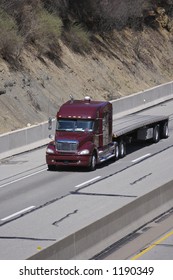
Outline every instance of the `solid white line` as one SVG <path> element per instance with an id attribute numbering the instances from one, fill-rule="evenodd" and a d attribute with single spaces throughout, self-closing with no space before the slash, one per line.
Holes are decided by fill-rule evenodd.
<path id="1" fill-rule="evenodd" d="M 46 171 L 48 169 L 44 169 L 39 171 L 38 171 L 34 173 L 27 175 L 18 179 L 12 181 L 4 184 L 2 185 L 0 185 L 0 188 L 2 188 L 6 186 L 17 182 L 30 177 L 42 172 Z"/>
<path id="2" fill-rule="evenodd" d="M 145 155 L 136 159 L 132 160 L 133 163 L 140 161 L 150 156 L 152 154 L 149 153 Z"/>
<path id="3" fill-rule="evenodd" d="M 94 178 L 85 182 L 80 184 L 74 187 L 77 188 L 78 188 L 92 182 L 97 180 L 98 179 L 102 177 L 100 176 L 98 176 Z"/>
<path id="4" fill-rule="evenodd" d="M 18 215 L 26 212 L 34 208 L 35 208 L 35 206 L 31 206 L 29 207 L 17 212 L 6 217 L 1 219 L 1 221 L 5 221 Z"/>

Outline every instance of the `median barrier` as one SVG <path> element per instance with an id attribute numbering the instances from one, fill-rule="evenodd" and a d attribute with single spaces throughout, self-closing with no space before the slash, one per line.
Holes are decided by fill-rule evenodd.
<path id="1" fill-rule="evenodd" d="M 51 140 L 48 138 L 49 134 L 54 134 L 53 130 L 48 132 L 48 121 L 35 125 L 4 134 L 0 135 L 0 159 L 7 157 L 39 147 L 47 144 Z M 136 112 L 155 105 L 173 98 L 173 81 L 153 88 L 125 97 L 112 101 L 114 117 L 120 117 L 124 115 Z M 55 127 L 55 119 L 53 122 L 53 127 Z"/>
<path id="2" fill-rule="evenodd" d="M 125 114 L 129 114 L 137 112 L 156 105 L 160 103 L 164 102 L 173 98 L 173 82 L 169 82 L 169 83 L 164 84 L 148 89 L 147 90 L 136 93 L 129 96 L 123 97 L 119 99 L 115 100 L 112 101 L 113 111 L 115 117 L 120 117 L 124 115 Z"/>
<path id="3" fill-rule="evenodd" d="M 11 132 L 0 135 L 0 159 L 2 159 L 17 154 L 34 149 L 47 144 L 50 140 L 48 136 L 48 128 L 47 130 L 48 125 L 47 122 L 43 122 L 45 123 L 40 123 L 39 125 L 35 125 L 21 129 Z"/>
<path id="4" fill-rule="evenodd" d="M 173 202 L 173 181 L 170 181 L 162 186 L 133 200 L 133 201 L 127 204 L 113 212 L 69 235 L 50 246 L 30 257 L 27 259 L 34 260 L 54 260 L 87 259 L 91 259 L 97 254 L 114 243 L 134 232 L 158 216 L 172 208 Z"/>

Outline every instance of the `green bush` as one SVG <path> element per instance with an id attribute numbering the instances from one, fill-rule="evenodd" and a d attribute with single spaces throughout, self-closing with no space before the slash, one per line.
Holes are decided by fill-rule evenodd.
<path id="1" fill-rule="evenodd" d="M 45 54 L 50 51 L 55 51 L 55 46 L 57 46 L 57 50 L 58 50 L 60 35 L 61 37 L 62 27 L 62 22 L 60 18 L 56 15 L 52 14 L 47 11 L 43 9 L 39 11 L 35 20 L 35 24 L 32 29 L 30 33 L 31 40 L 37 47 L 40 53 L 41 54 Z"/>
<path id="2" fill-rule="evenodd" d="M 57 15 L 51 14 L 47 11 L 46 10 L 42 10 L 38 15 L 39 17 L 39 21 L 40 27 L 41 27 L 44 34 L 48 37 L 49 37 L 53 36 L 55 40 L 58 40 L 60 38 L 62 29 L 62 22 L 60 18 Z"/>
<path id="3" fill-rule="evenodd" d="M 90 48 L 90 36 L 89 32 L 85 30 L 82 26 L 83 25 L 77 24 L 73 24 L 69 29 L 66 33 L 65 31 L 64 37 L 65 41 L 70 48 L 74 51 L 80 53 L 85 53 L 89 52 Z"/>
<path id="4" fill-rule="evenodd" d="M 16 59 L 19 55 L 21 51 L 23 43 L 23 41 L 21 37 L 18 33 L 18 31 L 17 26 L 15 20 L 11 17 L 4 11 L 1 8 L 0 10 L 0 55 L 6 60 L 10 61 L 11 58 Z"/>
<path id="5" fill-rule="evenodd" d="M 15 22 L 4 10 L 0 9 L 0 27 L 2 31 L 3 29 L 8 31 L 13 29 L 13 30 L 15 29 L 16 31 L 17 27 Z"/>

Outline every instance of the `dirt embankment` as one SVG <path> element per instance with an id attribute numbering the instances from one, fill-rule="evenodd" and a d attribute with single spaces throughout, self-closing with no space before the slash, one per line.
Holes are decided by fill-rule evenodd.
<path id="1" fill-rule="evenodd" d="M 82 55 L 76 54 L 69 49 L 61 42 L 62 53 L 61 60 L 55 63 L 47 58 L 39 59 L 35 50 L 31 48 L 24 50 L 21 56 L 21 64 L 22 66 L 20 70 L 11 70 L 9 65 L 2 58 L 0 61 L 0 134 L 30 125 L 36 124 L 47 120 L 49 116 L 55 116 L 56 112 L 61 104 L 69 99 L 70 94 L 80 99 L 87 95 L 99 100 L 103 99 L 110 100 L 124 96 L 173 80 L 173 32 L 161 27 L 157 30 L 152 28 L 146 27 L 141 32 L 127 28 L 120 32 L 116 31 L 112 32 L 112 36 L 104 39 L 99 36 L 95 36 L 93 43 L 92 51 L 88 54 Z"/>

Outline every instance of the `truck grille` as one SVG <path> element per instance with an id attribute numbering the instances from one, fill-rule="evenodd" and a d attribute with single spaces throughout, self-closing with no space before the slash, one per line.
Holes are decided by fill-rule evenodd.
<path id="1" fill-rule="evenodd" d="M 77 150 L 78 142 L 76 141 L 72 141 L 66 140 L 68 141 L 62 140 L 64 141 L 60 140 L 62 141 L 57 141 L 56 144 L 56 149 L 57 151 L 66 152 L 76 152 Z"/>

